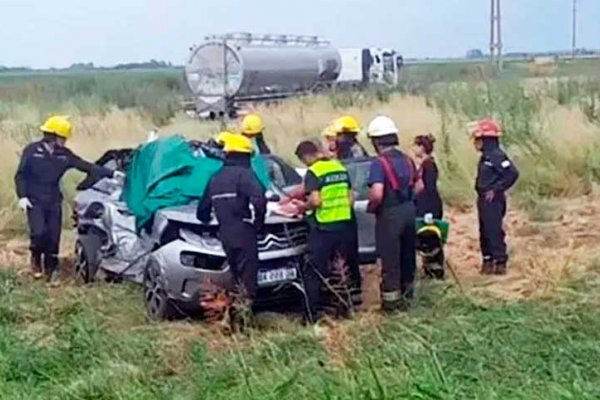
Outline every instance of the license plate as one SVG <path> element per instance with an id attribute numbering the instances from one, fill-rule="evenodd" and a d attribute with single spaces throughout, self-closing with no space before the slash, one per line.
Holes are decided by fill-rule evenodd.
<path id="1" fill-rule="evenodd" d="M 273 284 L 296 279 L 297 275 L 297 270 L 294 268 L 281 268 L 267 271 L 258 271 L 257 282 L 260 286 L 261 285 Z"/>

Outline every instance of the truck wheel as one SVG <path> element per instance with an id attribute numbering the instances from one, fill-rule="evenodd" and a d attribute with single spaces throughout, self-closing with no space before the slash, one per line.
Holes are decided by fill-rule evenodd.
<path id="1" fill-rule="evenodd" d="M 87 235 L 85 236 L 80 236 L 75 243 L 75 268 L 76 280 L 83 284 L 87 284 L 93 282 L 95 278 L 99 263 L 98 252 L 101 246 L 101 240 L 99 237 L 92 235 Z"/>
<path id="2" fill-rule="evenodd" d="M 152 321 L 157 321 L 170 320 L 175 318 L 179 315 L 170 300 L 164 287 L 163 281 L 160 273 L 160 269 L 156 261 L 151 259 L 148 264 L 144 276 L 144 300 L 148 319 Z"/>

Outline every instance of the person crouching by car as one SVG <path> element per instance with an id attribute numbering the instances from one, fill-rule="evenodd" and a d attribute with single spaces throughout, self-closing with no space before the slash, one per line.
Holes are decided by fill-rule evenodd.
<path id="1" fill-rule="evenodd" d="M 44 272 L 48 281 L 54 286 L 59 284 L 59 253 L 62 223 L 62 203 L 63 197 L 60 187 L 60 180 L 69 169 L 74 169 L 100 177 L 112 177 L 123 179 L 124 173 L 115 171 L 84 161 L 65 146 L 66 142 L 72 135 L 72 126 L 67 116 L 51 116 L 40 128 L 44 138 L 28 145 L 23 151 L 15 177 L 15 183 L 19 206 L 27 215 L 30 236 L 31 270 L 34 278 L 38 279 L 42 277 Z"/>
<path id="2" fill-rule="evenodd" d="M 329 293 L 329 299 L 341 299 L 345 308 L 343 314 L 348 314 L 352 306 L 361 303 L 361 281 L 359 268 L 358 241 L 358 232 L 353 207 L 353 195 L 348 171 L 339 161 L 327 158 L 318 144 L 312 141 L 303 141 L 297 146 L 295 154 L 308 168 L 304 182 L 304 188 L 308 199 L 305 207 L 309 212 L 310 232 L 308 242 L 308 252 L 310 264 L 305 270 L 305 285 L 311 313 L 313 320 L 318 320 L 326 308 L 332 305 L 321 295 L 325 287 L 333 291 L 331 286 L 338 284 L 345 289 L 346 293 Z"/>
<path id="3" fill-rule="evenodd" d="M 412 159 L 397 149 L 398 142 L 398 130 L 393 120 L 385 116 L 378 116 L 369 125 L 367 134 L 379 156 L 372 162 L 368 179 L 369 187 L 367 210 L 376 215 L 375 235 L 377 251 L 381 259 L 382 273 L 382 311 L 387 312 L 403 311 L 407 309 L 413 297 L 413 288 L 416 263 L 416 212 L 413 193 L 416 171 Z"/>
<path id="4" fill-rule="evenodd" d="M 230 267 L 235 278 L 236 290 L 240 289 L 241 294 L 251 305 L 256 295 L 257 274 L 259 261 L 257 235 L 262 230 L 265 220 L 267 201 L 265 195 L 265 189 L 260 183 L 251 167 L 252 145 L 251 140 L 239 134 L 226 134 L 224 138 L 224 146 L 225 158 L 223 167 L 210 179 L 204 195 L 198 206 L 197 216 L 200 221 L 207 223 L 211 221 L 211 213 L 213 209 L 219 224 L 219 235 Z"/>

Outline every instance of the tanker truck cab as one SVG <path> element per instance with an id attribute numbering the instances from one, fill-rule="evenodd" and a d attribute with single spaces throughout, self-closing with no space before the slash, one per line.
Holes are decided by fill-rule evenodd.
<path id="1" fill-rule="evenodd" d="M 372 61 L 371 67 L 369 73 L 369 82 L 373 84 L 378 84 L 388 86 L 394 86 L 398 84 L 399 80 L 399 73 L 403 63 L 402 57 L 397 54 L 395 50 L 387 48 L 370 48 L 370 53 Z"/>
<path id="2" fill-rule="evenodd" d="M 342 62 L 342 66 L 337 85 L 343 87 L 365 87 L 371 85 L 395 86 L 399 81 L 399 73 L 403 63 L 403 59 L 395 50 L 387 48 L 348 48 L 339 50 Z"/>

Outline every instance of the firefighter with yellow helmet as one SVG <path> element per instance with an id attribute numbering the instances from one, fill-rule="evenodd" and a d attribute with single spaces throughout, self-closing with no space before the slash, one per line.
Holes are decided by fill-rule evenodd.
<path id="1" fill-rule="evenodd" d="M 345 115 L 335 120 L 332 124 L 332 129 L 336 136 L 336 146 L 337 158 L 341 160 L 347 159 L 367 157 L 368 153 L 358 141 L 357 137 L 361 130 L 360 124 L 357 119 L 349 115 Z"/>
<path id="2" fill-rule="evenodd" d="M 324 155 L 330 158 L 337 158 L 337 134 L 334 129 L 332 122 L 331 124 L 327 125 L 325 129 L 321 132 L 321 145 L 323 149 Z"/>
<path id="3" fill-rule="evenodd" d="M 241 134 L 245 136 L 251 140 L 256 148 L 259 154 L 271 154 L 271 150 L 266 143 L 263 136 L 264 126 L 262 119 L 258 114 L 253 113 L 245 116 L 242 121 L 240 129 Z"/>
<path id="4" fill-rule="evenodd" d="M 237 282 L 243 287 L 245 295 L 251 302 L 255 295 L 258 266 L 258 248 L 257 235 L 262 229 L 265 218 L 267 201 L 265 195 L 265 189 L 261 184 L 251 168 L 251 159 L 253 152 L 251 140 L 242 135 L 229 132 L 222 132 L 218 137 L 222 138 L 225 157 L 223 167 L 213 176 L 209 182 L 203 198 L 198 207 L 197 216 L 200 221 L 209 222 L 213 210 L 219 225 L 219 235 L 230 266 Z"/>
<path id="5" fill-rule="evenodd" d="M 44 272 L 51 283 L 58 283 L 59 277 L 59 249 L 61 232 L 62 212 L 62 201 L 63 197 L 60 188 L 60 181 L 65 172 L 73 168 L 86 173 L 101 177 L 124 177 L 122 173 L 104 168 L 85 161 L 76 155 L 65 146 L 66 141 L 72 136 L 73 128 L 67 116 L 57 115 L 48 118 L 40 128 L 43 135 L 42 140 L 29 144 L 24 150 L 15 177 L 16 192 L 18 199 L 18 205 L 27 215 L 30 236 L 31 266 L 32 273 L 36 279 L 42 277 Z"/>

